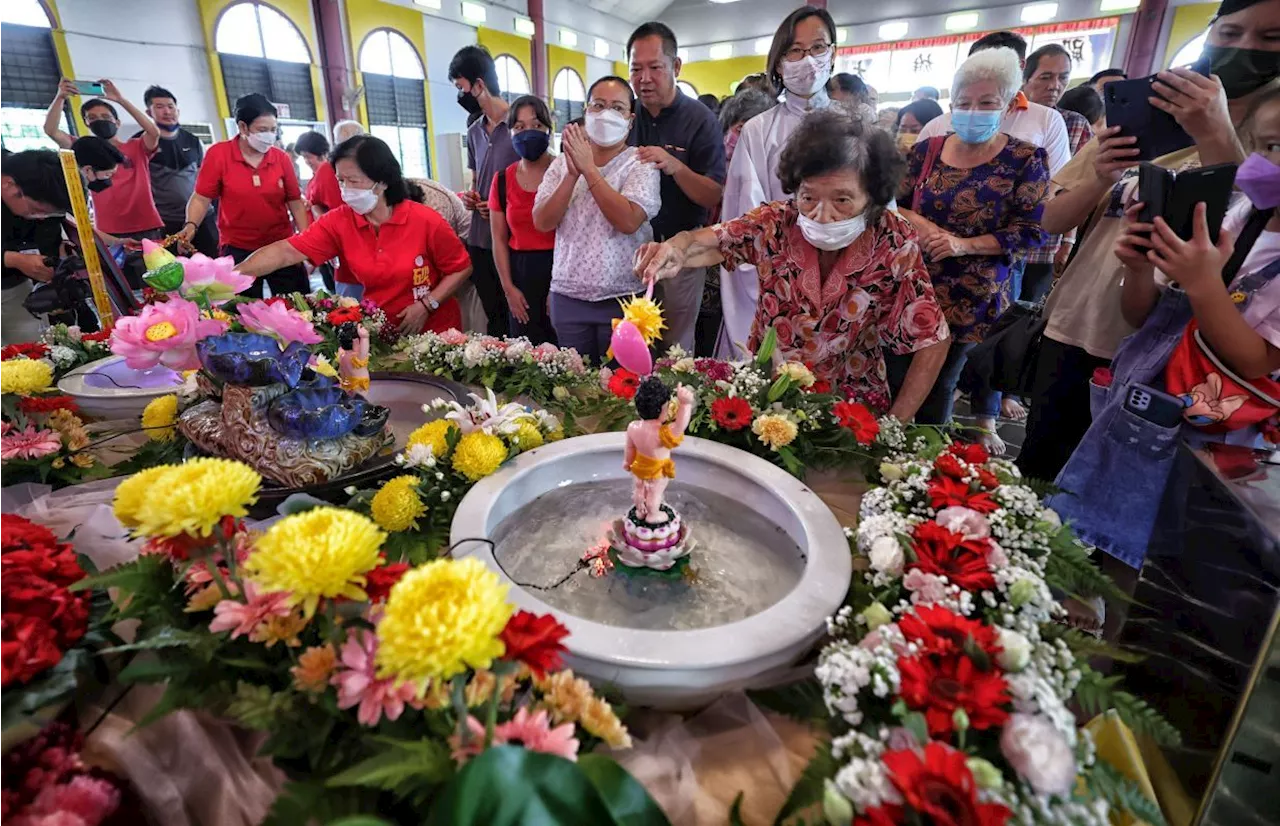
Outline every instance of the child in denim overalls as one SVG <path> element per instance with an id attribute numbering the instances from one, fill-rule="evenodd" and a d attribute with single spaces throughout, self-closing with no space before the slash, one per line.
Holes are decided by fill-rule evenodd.
<path id="1" fill-rule="evenodd" d="M 1238 171 L 1236 185 L 1249 197 L 1232 207 L 1216 245 L 1210 240 L 1203 203 L 1196 208 L 1192 240 L 1179 239 L 1161 218 L 1153 225 L 1136 222 L 1141 203 L 1128 209 L 1129 230 L 1117 241 L 1116 254 L 1127 267 L 1123 296 L 1125 319 L 1140 329 L 1123 342 L 1113 361 L 1110 387 L 1092 386 L 1094 422 L 1056 481 L 1063 492 L 1052 497 L 1049 504 L 1073 523 L 1079 537 L 1136 570 L 1141 568 L 1175 456 L 1179 435 L 1193 442 L 1220 441 L 1262 447 L 1280 440 L 1276 430 L 1280 373 L 1280 217 L 1271 213 L 1280 203 L 1280 91 L 1261 96 L 1246 122 L 1255 152 Z M 1167 428 L 1146 420 L 1123 407 L 1130 388 L 1139 383 L 1167 390 L 1185 402 L 1183 425 Z"/>

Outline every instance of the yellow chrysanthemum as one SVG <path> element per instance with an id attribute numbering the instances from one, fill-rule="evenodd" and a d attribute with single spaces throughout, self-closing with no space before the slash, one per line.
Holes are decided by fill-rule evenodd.
<path id="1" fill-rule="evenodd" d="M 402 475 L 389 480 L 374 496 L 371 502 L 371 516 L 380 527 L 389 532 L 398 532 L 417 528 L 417 519 L 428 511 L 417 490 L 418 478 L 412 475 Z"/>
<path id="2" fill-rule="evenodd" d="M 132 514 L 135 534 L 153 537 L 173 537 L 183 534 L 209 536 L 224 516 L 239 518 L 247 516 L 249 506 L 255 502 L 262 482 L 261 476 L 249 466 L 237 461 L 215 458 L 199 458 L 168 467 L 165 473 L 152 478 L 151 489 Z"/>
<path id="3" fill-rule="evenodd" d="M 647 344 L 651 344 L 660 337 L 661 333 L 666 327 L 662 312 L 661 306 L 650 298 L 636 297 L 629 300 L 620 301 L 623 312 L 623 320 L 631 322 L 637 329 Z"/>
<path id="4" fill-rule="evenodd" d="M 815 376 L 809 368 L 800 362 L 788 362 L 781 365 L 778 372 L 779 376 L 785 376 L 791 379 L 792 382 L 800 387 L 807 388 L 811 387 L 816 381 Z"/>
<path id="5" fill-rule="evenodd" d="M 535 680 L 535 686 L 543 695 L 543 702 L 555 723 L 572 722 L 576 723 L 588 705 L 596 697 L 590 685 L 584 680 L 575 676 L 572 670 L 568 669 L 550 674 L 545 679 Z"/>
<path id="6" fill-rule="evenodd" d="M 372 520 L 353 511 L 332 507 L 319 507 L 286 517 L 269 528 L 256 544 L 246 563 L 247 572 L 263 592 L 284 591 L 289 593 L 291 605 L 302 605 L 305 617 L 312 617 L 321 598 L 344 597 L 359 601 L 367 600 L 365 574 L 379 564 L 378 552 L 386 536 Z"/>
<path id="7" fill-rule="evenodd" d="M 451 430 L 457 427 L 451 422 L 443 418 L 424 424 L 411 433 L 406 444 L 406 448 L 420 444 L 431 448 L 433 455 L 438 458 L 444 456 L 447 450 L 447 438 Z"/>
<path id="8" fill-rule="evenodd" d="M 172 470 L 173 466 L 165 465 L 147 469 L 128 477 L 116 487 L 113 505 L 114 514 L 118 521 L 127 529 L 135 532 L 140 523 L 138 514 L 143 505 L 152 494 L 158 480 Z"/>
<path id="9" fill-rule="evenodd" d="M 565 433 L 563 428 L 559 428 L 547 434 L 545 438 L 546 442 L 555 442 L 565 439 Z"/>
<path id="10" fill-rule="evenodd" d="M 176 394 L 169 394 L 155 399 L 148 403 L 142 414 L 142 423 L 150 440 L 162 442 L 169 442 L 175 438 L 175 429 L 174 425 L 178 412 L 178 399 Z"/>
<path id="11" fill-rule="evenodd" d="M 0 393 L 27 396 L 47 390 L 51 385 L 53 378 L 52 366 L 46 361 L 23 358 L 16 358 L 0 363 Z"/>
<path id="12" fill-rule="evenodd" d="M 332 378 L 338 378 L 338 372 L 328 359 L 323 355 L 316 355 L 310 366 L 315 373 Z"/>
<path id="13" fill-rule="evenodd" d="M 335 649 L 330 645 L 309 648 L 299 655 L 297 664 L 290 669 L 294 685 L 298 690 L 309 693 L 322 693 L 327 689 L 330 677 L 337 668 L 338 660 Z"/>
<path id="14" fill-rule="evenodd" d="M 90 440 L 83 422 L 77 415 L 66 409 L 59 409 L 50 413 L 47 419 L 47 424 L 59 433 L 63 444 L 69 451 L 81 451 L 89 445 Z"/>
<path id="15" fill-rule="evenodd" d="M 484 669 L 504 653 L 504 646 L 498 637 L 515 609 L 506 599 L 507 588 L 492 571 L 474 557 L 460 560 L 436 560 L 409 571 L 392 587 L 377 629 L 378 646 L 376 656 L 379 677 L 424 684 L 429 680 L 445 680 L 469 668 Z"/>
<path id="16" fill-rule="evenodd" d="M 455 450 L 452 465 L 455 470 L 467 477 L 470 481 L 475 482 L 493 473 L 508 457 L 508 449 L 500 438 L 479 429 L 462 437 Z"/>
<path id="17" fill-rule="evenodd" d="M 521 451 L 533 449 L 544 445 L 544 436 L 535 421 L 527 418 L 523 418 L 518 421 L 518 429 L 509 438 L 513 445 Z"/>
<path id="18" fill-rule="evenodd" d="M 796 424 L 784 416 L 773 414 L 768 414 L 756 418 L 752 425 L 752 430 L 762 443 L 776 451 L 788 445 L 796 438 L 798 431 Z"/>

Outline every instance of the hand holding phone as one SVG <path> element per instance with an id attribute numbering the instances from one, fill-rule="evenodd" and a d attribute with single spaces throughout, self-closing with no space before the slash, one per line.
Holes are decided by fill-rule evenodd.
<path id="1" fill-rule="evenodd" d="M 1193 140 L 1167 109 L 1152 104 L 1152 98 L 1159 98 L 1153 86 L 1157 76 L 1112 82 L 1106 85 L 1103 93 L 1108 127 L 1120 127 L 1121 135 L 1137 137 L 1139 152 L 1134 161 L 1150 160 L 1193 145 Z"/>
<path id="2" fill-rule="evenodd" d="M 103 84 L 99 81 L 75 80 L 74 84 L 80 96 L 97 97 L 102 97 L 105 93 Z"/>

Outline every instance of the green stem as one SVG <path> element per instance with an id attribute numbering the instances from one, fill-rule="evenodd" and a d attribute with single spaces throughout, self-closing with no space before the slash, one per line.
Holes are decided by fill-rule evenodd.
<path id="1" fill-rule="evenodd" d="M 500 677 L 495 673 L 495 684 L 488 703 L 485 724 L 485 738 L 484 745 L 486 749 L 491 745 L 496 724 L 498 712 L 498 705 L 501 693 L 500 688 Z"/>
<path id="2" fill-rule="evenodd" d="M 232 595 L 218 565 L 211 559 L 209 559 L 206 566 L 210 572 L 212 578 L 222 594 L 224 599 L 233 599 Z"/>

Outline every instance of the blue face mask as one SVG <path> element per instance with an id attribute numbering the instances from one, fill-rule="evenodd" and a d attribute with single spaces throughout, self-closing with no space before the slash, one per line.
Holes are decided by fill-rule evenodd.
<path id="1" fill-rule="evenodd" d="M 996 135 L 999 130 L 1003 114 L 1001 110 L 952 110 L 951 115 L 952 128 L 958 137 L 964 142 L 972 144 L 979 144 L 984 143 Z"/>
<path id="2" fill-rule="evenodd" d="M 531 162 L 536 161 L 544 155 L 549 147 L 550 137 L 548 133 L 534 129 L 525 129 L 513 135 L 511 139 L 514 150 L 521 158 Z"/>

